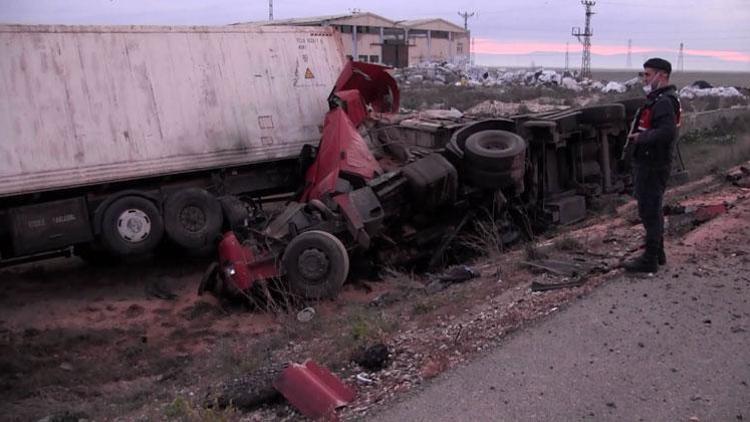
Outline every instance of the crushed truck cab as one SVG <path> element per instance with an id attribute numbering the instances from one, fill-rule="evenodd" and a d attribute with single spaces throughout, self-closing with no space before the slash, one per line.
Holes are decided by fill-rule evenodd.
<path id="1" fill-rule="evenodd" d="M 385 67 L 364 63 L 348 62 L 331 93 L 319 147 L 306 149 L 301 156 L 315 158 L 306 170 L 301 193 L 274 218 L 262 224 L 225 234 L 219 248 L 219 259 L 201 283 L 201 290 L 212 290 L 226 295 L 249 294 L 259 282 L 280 278 L 292 293 L 308 300 L 336 297 L 348 276 L 351 256 L 375 252 L 394 266 L 403 263 L 404 255 L 424 263 L 423 268 L 434 268 L 444 262 L 444 253 L 460 232 L 471 229 L 473 218 L 491 218 L 499 243 L 508 244 L 554 224 L 572 224 L 584 218 L 588 208 L 603 194 L 624 191 L 629 183 L 628 164 L 619 159 L 627 137 L 628 119 L 633 116 L 633 102 L 601 105 L 564 111 L 479 120 L 466 119 L 436 122 L 425 119 L 405 118 L 397 113 L 399 98 L 397 85 Z M 399 245 L 400 251 L 389 253 L 383 245 Z"/>

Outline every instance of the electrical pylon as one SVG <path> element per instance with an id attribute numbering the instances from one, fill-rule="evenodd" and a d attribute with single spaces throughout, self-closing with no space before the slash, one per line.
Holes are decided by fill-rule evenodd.
<path id="1" fill-rule="evenodd" d="M 581 77 L 591 78 L 591 59 L 590 55 L 591 49 L 591 38 L 593 35 L 593 30 L 591 26 L 591 16 L 596 13 L 593 11 L 593 7 L 597 2 L 593 0 L 581 0 L 581 4 L 584 6 L 586 11 L 585 28 L 582 33 L 580 27 L 576 27 L 572 28 L 572 35 L 576 37 L 583 45 L 582 61 L 581 68 Z"/>

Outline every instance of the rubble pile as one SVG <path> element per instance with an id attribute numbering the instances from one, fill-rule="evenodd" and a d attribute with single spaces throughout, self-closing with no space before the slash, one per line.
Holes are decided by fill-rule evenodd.
<path id="1" fill-rule="evenodd" d="M 680 90 L 679 94 L 681 98 L 692 99 L 702 97 L 713 97 L 730 98 L 734 97 L 739 98 L 746 98 L 746 96 L 734 87 L 711 87 L 701 88 L 695 85 L 685 87 Z"/>
<path id="2" fill-rule="evenodd" d="M 448 63 L 423 63 L 412 67 L 396 69 L 394 76 L 400 85 L 431 85 L 444 86 L 449 85 L 475 87 L 503 87 L 512 86 L 535 87 L 558 87 L 576 92 L 624 93 L 632 89 L 638 89 L 642 86 L 638 77 L 621 82 L 617 81 L 601 81 L 578 77 L 577 73 L 568 71 L 562 72 L 547 69 L 531 70 L 512 70 L 481 66 L 467 66 Z M 680 97 L 687 99 L 702 97 L 743 98 L 748 97 L 740 89 L 733 87 L 713 87 L 704 81 L 697 82 L 680 90 Z"/>
<path id="3" fill-rule="evenodd" d="M 562 72 L 544 69 L 534 70 L 511 70 L 480 66 L 465 66 L 448 63 L 423 63 L 412 67 L 396 69 L 394 77 L 402 85 L 420 84 L 425 85 L 450 85 L 476 87 L 480 86 L 485 87 L 491 86 L 558 87 L 577 92 L 588 91 L 614 92 L 621 93 L 639 84 L 638 78 L 634 78 L 625 82 L 606 81 L 602 82 L 588 79 L 580 79 L 575 73 L 566 71 Z"/>

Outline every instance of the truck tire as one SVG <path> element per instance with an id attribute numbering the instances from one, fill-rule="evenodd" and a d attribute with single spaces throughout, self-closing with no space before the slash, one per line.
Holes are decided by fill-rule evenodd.
<path id="1" fill-rule="evenodd" d="M 115 256 L 124 257 L 143 255 L 152 252 L 163 238 L 164 230 L 164 224 L 158 209 L 153 202 L 140 196 L 128 195 L 120 198 L 111 203 L 104 212 L 102 220 L 101 235 L 101 241 L 103 248 Z"/>
<path id="2" fill-rule="evenodd" d="M 226 226 L 230 231 L 244 226 L 247 221 L 251 219 L 251 215 L 247 208 L 246 204 L 241 200 L 235 196 L 229 195 L 218 197 L 218 198 L 223 214 L 223 219 Z"/>
<path id="3" fill-rule="evenodd" d="M 179 246 L 191 250 L 199 250 L 211 246 L 220 235 L 223 221 L 222 207 L 218 200 L 207 191 L 197 188 L 186 188 L 173 193 L 166 199 L 164 207 L 164 218 L 166 231 L 170 239 Z"/>
<path id="4" fill-rule="evenodd" d="M 474 168 L 492 172 L 504 171 L 510 169 L 519 158 L 525 152 L 526 144 L 523 138 L 514 133 L 501 130 L 489 130 L 476 133 L 468 137 L 465 146 L 465 161 L 468 168 Z"/>
<path id="5" fill-rule="evenodd" d="M 598 125 L 624 122 L 625 116 L 625 106 L 622 104 L 604 104 L 606 105 L 591 106 L 580 109 L 580 113 L 581 113 L 579 121 L 584 124 L 594 125 Z"/>
<path id="6" fill-rule="evenodd" d="M 342 242 L 330 233 L 314 230 L 301 233 L 292 239 L 285 249 L 282 261 L 288 283 L 292 292 L 306 299 L 319 299 L 335 297 L 341 289 L 348 275 L 349 269 L 349 256 Z"/>

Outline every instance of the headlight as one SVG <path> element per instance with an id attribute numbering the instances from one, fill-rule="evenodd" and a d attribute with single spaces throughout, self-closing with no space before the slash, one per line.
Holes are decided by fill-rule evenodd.
<path id="1" fill-rule="evenodd" d="M 224 274 L 229 277 L 231 277 L 235 275 L 236 273 L 236 271 L 233 265 L 234 264 L 226 264 L 224 267 Z"/>

